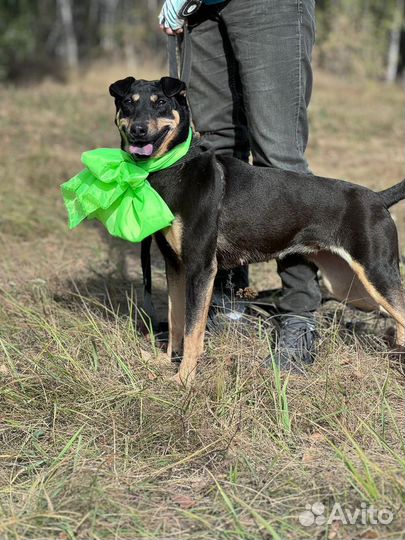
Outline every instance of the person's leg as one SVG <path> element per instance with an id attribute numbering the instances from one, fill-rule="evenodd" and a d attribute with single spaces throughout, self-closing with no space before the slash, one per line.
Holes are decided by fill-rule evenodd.
<path id="1" fill-rule="evenodd" d="M 314 0 L 252 0 L 248 3 L 244 0 L 232 0 L 221 12 L 238 65 L 254 164 L 260 166 L 271 166 L 301 172 L 308 172 L 308 166 L 304 155 L 308 137 L 307 107 L 311 96 L 312 85 L 311 55 L 314 38 Z"/>
<path id="2" fill-rule="evenodd" d="M 311 55 L 315 34 L 315 4 L 313 0 L 253 0 L 249 2 L 242 0 L 232 0 L 221 13 L 238 63 L 254 165 L 271 166 L 305 173 L 310 172 L 304 155 L 308 138 L 307 107 L 310 99 L 312 87 Z M 320 306 L 321 296 L 316 275 L 316 267 L 300 256 L 291 256 L 278 261 L 278 269 L 283 285 L 283 291 L 278 308 L 287 313 L 304 314 L 315 310 Z"/>
<path id="3" fill-rule="evenodd" d="M 191 73 L 188 92 L 188 98 L 192 113 L 192 117 L 196 130 L 202 134 L 212 145 L 217 153 L 231 155 L 245 161 L 249 158 L 250 148 L 238 67 L 226 30 L 215 6 L 209 7 L 203 5 L 195 17 L 190 17 L 190 36 L 192 47 L 192 60 Z"/>
<path id="4" fill-rule="evenodd" d="M 211 143 L 217 153 L 232 155 L 244 161 L 248 161 L 250 150 L 248 135 L 238 68 L 225 27 L 218 14 L 220 7 L 203 7 L 195 17 L 190 19 L 191 28 L 190 33 L 192 48 L 192 65 L 188 96 L 195 128 Z M 219 298 L 223 292 L 228 296 L 233 296 L 237 289 L 248 287 L 248 266 L 242 266 L 229 271 L 219 270 L 215 283 L 215 292 Z"/>

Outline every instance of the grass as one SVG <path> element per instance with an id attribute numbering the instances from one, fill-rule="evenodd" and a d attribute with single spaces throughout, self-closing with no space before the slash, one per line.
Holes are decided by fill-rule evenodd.
<path id="1" fill-rule="evenodd" d="M 232 329 L 207 339 L 206 356 L 200 364 L 196 385 L 186 392 L 166 381 L 173 369 L 150 332 L 141 332 L 139 247 L 111 240 L 96 225 L 88 224 L 68 233 L 58 185 L 80 169 L 80 151 L 98 146 L 116 146 L 112 104 L 105 89 L 110 82 L 127 73 L 121 68 L 102 68 L 64 86 L 49 82 L 33 88 L 1 88 L 2 182 L 0 186 L 0 232 L 3 256 L 0 261 L 0 538 L 11 540 L 34 539 L 100 539 L 167 538 L 196 539 L 402 538 L 405 501 L 405 454 L 403 377 L 390 366 L 384 336 L 392 323 L 375 315 L 364 315 L 334 303 L 326 304 L 319 315 L 321 334 L 317 362 L 303 378 L 262 368 L 259 360 L 268 354 L 274 339 L 274 328 L 264 321 L 243 335 Z M 312 136 L 308 154 L 312 169 L 319 174 L 349 178 L 376 188 L 386 187 L 403 176 L 401 89 L 344 80 L 317 73 L 311 114 Z M 352 512 L 363 504 L 393 511 L 393 521 L 386 525 L 328 523 L 306 527 L 300 523 L 299 514 L 316 501 L 324 504 L 328 513 L 336 502 Z M 253 266 L 253 286 L 265 289 L 279 282 L 272 263 Z M 161 259 L 155 253 L 156 298 L 160 314 L 165 312 L 164 274 Z M 402 218 L 399 205 L 395 213 L 399 225 Z"/>

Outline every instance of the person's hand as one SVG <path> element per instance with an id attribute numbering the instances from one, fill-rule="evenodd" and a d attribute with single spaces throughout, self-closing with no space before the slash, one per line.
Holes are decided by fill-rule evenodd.
<path id="1" fill-rule="evenodd" d="M 183 28 L 184 20 L 179 18 L 178 14 L 185 2 L 185 0 L 166 0 L 164 3 L 161 11 L 159 17 L 160 28 L 168 35 L 174 35 L 183 32 Z"/>

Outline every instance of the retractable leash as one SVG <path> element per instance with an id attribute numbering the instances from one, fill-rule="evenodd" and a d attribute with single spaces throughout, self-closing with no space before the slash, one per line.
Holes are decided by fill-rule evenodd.
<path id="1" fill-rule="evenodd" d="M 185 19 L 193 14 L 200 8 L 203 1 L 204 0 L 187 0 L 181 9 L 179 14 L 181 18 Z"/>
<path id="2" fill-rule="evenodd" d="M 188 85 L 191 73 L 191 42 L 187 25 L 187 17 L 195 13 L 201 6 L 203 0 L 187 0 L 181 9 L 179 16 L 185 19 L 182 34 L 168 36 L 167 49 L 168 53 L 169 75 L 172 77 L 181 79 Z M 143 309 L 150 319 L 154 329 L 157 329 L 158 324 L 155 310 L 152 299 L 152 282 L 151 259 L 150 253 L 152 242 L 152 235 L 141 241 L 141 263 L 143 278 Z"/>
<path id="3" fill-rule="evenodd" d="M 183 81 L 188 85 L 190 80 L 191 70 L 191 41 L 187 24 L 187 20 L 185 20 L 183 28 L 183 33 L 170 36 L 168 36 L 168 43 L 167 47 L 168 51 L 168 55 L 169 73 L 170 77 L 180 78 Z M 198 0 L 193 0 L 191 1 L 195 2 Z"/>

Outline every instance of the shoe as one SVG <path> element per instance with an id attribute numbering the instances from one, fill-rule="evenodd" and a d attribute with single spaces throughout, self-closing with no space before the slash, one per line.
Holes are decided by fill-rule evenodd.
<path id="1" fill-rule="evenodd" d="M 207 328 L 210 332 L 215 333 L 225 330 L 229 324 L 244 324 L 246 321 L 246 303 L 239 301 L 232 301 L 228 296 L 218 293 L 214 293 L 211 305 L 209 310 L 207 324 Z"/>
<path id="2" fill-rule="evenodd" d="M 274 364 L 281 370 L 304 374 L 304 366 L 314 363 L 315 348 L 315 344 L 317 336 L 315 317 L 311 314 L 306 316 L 290 315 L 284 316 L 281 323 L 277 346 L 275 352 L 264 359 L 264 365 L 271 368 Z"/>

